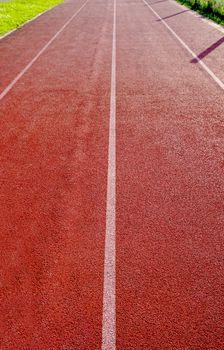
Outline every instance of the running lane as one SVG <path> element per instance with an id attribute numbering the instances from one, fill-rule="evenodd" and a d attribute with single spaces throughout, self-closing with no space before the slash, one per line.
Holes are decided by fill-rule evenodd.
<path id="1" fill-rule="evenodd" d="M 156 18 L 159 22 L 163 19 L 169 26 L 193 51 L 198 59 L 203 62 L 224 82 L 224 28 L 216 25 L 216 24 L 203 18 L 198 14 L 181 5 L 177 2 L 172 0 L 158 1 L 159 2 L 153 1 L 144 2 L 149 5 L 152 11 L 155 11 L 160 18 Z M 188 60 L 192 64 L 198 64 L 198 61 L 193 57 Z"/>
<path id="2" fill-rule="evenodd" d="M 1 40 L 0 41 L 0 90 L 4 89 L 15 77 L 33 58 L 37 53 L 51 38 L 69 19 L 77 11 L 78 11 L 85 2 L 84 0 L 79 0 L 75 1 L 65 1 L 49 11 L 43 14 L 33 21 L 27 23 L 16 31 Z M 34 33 L 38 33 L 38 35 L 34 35 Z"/>
<path id="3" fill-rule="evenodd" d="M 101 349 L 103 288 L 103 276 L 107 167 L 109 109 L 110 93 L 113 5 L 110 1 L 90 1 L 13 87 L 1 101 L 0 111 L 1 155 L 1 183 L 0 196 L 1 230 L 0 238 L 2 247 L 0 258 L 1 287 L 0 346 L 1 350 Z M 32 37 L 39 36 L 38 27 L 34 24 Z M 7 38 L 7 42 L 15 42 L 16 34 Z M 11 53 L 17 58 L 17 45 Z M 72 15 L 77 9 L 73 6 Z M 68 1 L 68 9 L 72 7 Z"/>
<path id="4" fill-rule="evenodd" d="M 223 131 L 223 91 L 200 66 L 191 64 L 191 56 L 187 52 L 143 2 L 139 0 L 119 0 L 117 4 L 117 350 L 141 349 L 154 350 L 219 350 L 224 348 L 224 239 L 223 235 L 224 219 L 224 182 L 223 171 L 224 167 L 223 148 L 224 144 Z"/>

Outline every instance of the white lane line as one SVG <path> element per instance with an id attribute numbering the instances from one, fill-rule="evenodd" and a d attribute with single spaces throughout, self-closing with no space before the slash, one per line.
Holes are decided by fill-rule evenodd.
<path id="1" fill-rule="evenodd" d="M 224 33 L 224 28 L 223 28 L 218 24 L 214 22 L 208 18 L 199 13 L 199 12 L 192 10 L 188 7 L 183 4 L 176 2 L 176 0 L 169 0 L 174 4 L 175 4 L 181 8 L 183 9 L 187 9 L 189 10 L 188 13 L 194 16 L 198 19 L 204 22 L 213 27 L 219 31 L 223 33 Z"/>
<path id="2" fill-rule="evenodd" d="M 0 100 L 7 95 L 7 94 L 13 87 L 18 81 L 32 66 L 41 55 L 52 43 L 61 33 L 69 24 L 79 13 L 82 10 L 89 0 L 87 0 L 70 18 L 56 33 L 42 48 L 37 54 L 25 67 L 0 94 Z"/>
<path id="3" fill-rule="evenodd" d="M 58 4 L 57 4 L 38 14 L 29 20 L 28 20 L 20 25 L 20 26 L 8 32 L 1 36 L 0 35 L 0 40 L 2 40 L 7 37 L 13 33 L 17 30 L 20 29 L 26 25 L 34 21 L 38 18 L 50 11 L 57 7 L 61 5 L 61 3 L 60 3 Z"/>
<path id="4" fill-rule="evenodd" d="M 110 113 L 109 128 L 108 164 L 107 189 L 106 227 L 105 242 L 104 273 L 103 311 L 102 334 L 102 350 L 116 350 L 116 0 L 114 0 L 113 15 L 113 29 L 112 56 L 111 79 Z"/>
<path id="5" fill-rule="evenodd" d="M 197 56 L 189 47 L 176 33 L 159 15 L 147 2 L 146 0 L 142 0 L 143 2 L 155 15 L 166 27 L 172 34 L 181 44 L 193 57 L 203 68 L 211 77 L 219 86 L 223 91 L 224 89 L 224 84 L 214 73 L 205 63 L 200 60 Z"/>

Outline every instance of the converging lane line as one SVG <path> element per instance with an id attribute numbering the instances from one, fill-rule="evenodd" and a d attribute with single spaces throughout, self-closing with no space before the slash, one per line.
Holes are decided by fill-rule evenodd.
<path id="1" fill-rule="evenodd" d="M 0 100 L 2 100 L 8 93 L 18 81 L 32 66 L 41 55 L 52 43 L 61 33 L 70 23 L 79 13 L 85 6 L 89 0 L 87 0 L 70 18 L 56 33 L 44 46 L 37 54 L 27 65 L 14 79 L 0 94 Z"/>
<path id="2" fill-rule="evenodd" d="M 104 282 L 103 305 L 102 339 L 102 350 L 116 350 L 116 0 L 114 0 L 113 15 L 113 28 L 112 51 L 111 83 L 110 109 L 109 132 L 108 161 L 107 190 L 106 226 L 105 243 L 104 272 Z"/>
<path id="3" fill-rule="evenodd" d="M 175 32 L 160 16 L 148 3 L 146 0 L 142 0 L 143 2 L 154 14 L 166 27 L 172 34 L 181 44 L 193 57 L 195 61 L 199 63 L 203 68 L 211 77 L 219 86 L 223 91 L 224 89 L 224 84 L 213 72 L 205 63 L 200 60 L 197 56 L 189 47 Z"/>

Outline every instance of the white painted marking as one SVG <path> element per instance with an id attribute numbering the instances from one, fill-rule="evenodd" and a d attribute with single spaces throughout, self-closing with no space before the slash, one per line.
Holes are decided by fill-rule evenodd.
<path id="1" fill-rule="evenodd" d="M 60 3 L 58 4 L 57 4 L 38 14 L 29 20 L 20 25 L 19 27 L 12 30 L 8 32 L 1 36 L 0 35 L 0 40 L 4 39 L 4 38 L 9 36 L 10 35 L 18 29 L 20 29 L 29 23 L 33 22 L 35 20 L 39 17 L 43 15 L 48 12 L 54 8 L 59 6 L 60 5 L 62 4 Z"/>
<path id="2" fill-rule="evenodd" d="M 224 84 L 214 73 L 205 63 L 200 60 L 197 56 L 189 47 L 176 33 L 159 15 L 147 2 L 146 0 L 142 0 L 145 4 L 166 27 L 172 34 L 181 44 L 193 57 L 203 68 L 211 77 L 219 86 L 223 91 L 224 89 Z"/>
<path id="3" fill-rule="evenodd" d="M 112 57 L 111 80 L 110 112 L 109 129 L 108 163 L 107 192 L 106 224 L 105 245 L 104 272 L 104 283 L 103 306 L 102 340 L 102 350 L 116 350 L 116 0 L 114 0 L 113 17 L 113 30 Z"/>
<path id="4" fill-rule="evenodd" d="M 43 53 L 52 43 L 61 33 L 69 24 L 79 13 L 82 10 L 89 0 L 87 0 L 79 9 L 79 10 L 74 13 L 70 18 L 56 33 L 44 46 L 37 54 L 27 65 L 14 79 L 0 94 L 0 100 L 7 95 L 7 94 L 13 87 L 18 81 L 32 66 Z"/>
<path id="5" fill-rule="evenodd" d="M 200 20 L 207 23 L 209 25 L 213 27 L 219 31 L 223 33 L 224 33 L 224 28 L 223 28 L 218 24 L 214 22 L 208 18 L 197 12 L 192 10 L 183 4 L 181 4 L 177 2 L 174 0 L 169 0 L 169 1 L 183 9 L 187 9 L 189 10 L 188 13 L 194 16 Z"/>

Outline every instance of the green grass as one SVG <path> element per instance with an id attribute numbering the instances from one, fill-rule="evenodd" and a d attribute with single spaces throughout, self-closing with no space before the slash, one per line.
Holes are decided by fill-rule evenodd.
<path id="1" fill-rule="evenodd" d="M 7 2 L 0 2 L 0 36 L 18 27 L 38 14 L 59 3 L 64 0 L 12 0 Z"/>
<path id="2" fill-rule="evenodd" d="M 219 24 L 224 25 L 224 0 L 176 0 L 180 3 L 183 4 L 193 10 L 209 18 Z"/>

